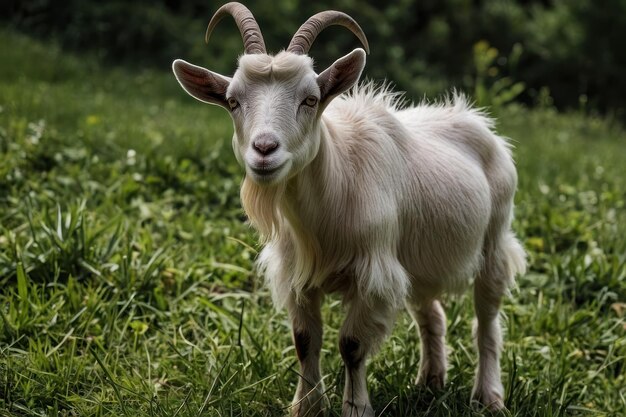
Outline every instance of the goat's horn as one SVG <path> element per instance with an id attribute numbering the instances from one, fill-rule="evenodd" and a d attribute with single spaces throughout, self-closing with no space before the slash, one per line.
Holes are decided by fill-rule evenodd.
<path id="1" fill-rule="evenodd" d="M 327 27 L 333 25 L 340 25 L 347 28 L 356 35 L 363 45 L 365 50 L 369 55 L 369 44 L 363 31 L 356 21 L 347 14 L 337 11 L 330 10 L 318 13 L 309 18 L 298 30 L 294 35 L 286 51 L 298 54 L 307 54 L 312 44 L 321 31 Z"/>
<path id="2" fill-rule="evenodd" d="M 245 51 L 246 54 L 262 54 L 266 53 L 266 49 L 263 37 L 260 29 L 253 15 L 247 7 L 237 2 L 226 3 L 216 11 L 208 25 L 205 37 L 205 41 L 208 43 L 209 38 L 216 25 L 227 15 L 231 15 L 236 23 L 243 39 Z"/>

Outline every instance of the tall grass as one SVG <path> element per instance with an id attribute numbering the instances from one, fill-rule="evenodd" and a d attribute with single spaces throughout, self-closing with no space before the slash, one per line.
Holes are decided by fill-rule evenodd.
<path id="1" fill-rule="evenodd" d="M 275 311 L 252 266 L 258 247 L 239 206 L 238 189 L 242 173 L 230 152 L 230 123 L 226 114 L 185 97 L 170 74 L 99 68 L 89 57 L 75 57 L 9 32 L 0 34 L 0 92 L 0 416 L 279 416 L 287 414 L 298 372 L 285 313 Z M 499 132 L 513 139 L 520 178 L 515 227 L 530 253 L 530 268 L 504 304 L 506 339 L 503 362 L 509 416 L 623 415 L 626 408 L 626 172 L 623 159 L 626 137 L 622 129 L 603 119 L 509 106 L 499 110 Z M 443 393 L 423 392 L 413 385 L 419 359 L 418 337 L 407 315 L 401 315 L 390 339 L 370 362 L 368 382 L 374 405 L 381 416 L 476 416 L 484 413 L 468 404 L 476 359 L 471 338 L 471 299 L 462 297 L 445 300 L 449 323 L 450 379 Z M 343 375 L 336 342 L 342 316 L 341 300 L 329 296 L 325 306 L 324 377 L 334 416 L 339 414 Z"/>

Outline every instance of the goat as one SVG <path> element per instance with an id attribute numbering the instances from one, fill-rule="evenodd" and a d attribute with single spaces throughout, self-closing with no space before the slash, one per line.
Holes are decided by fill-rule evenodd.
<path id="1" fill-rule="evenodd" d="M 499 304 L 515 275 L 525 270 L 525 253 L 510 227 L 517 176 L 508 143 L 493 132 L 493 121 L 472 106 L 458 93 L 440 105 L 403 105 L 398 95 L 370 84 L 357 85 L 369 47 L 362 29 L 348 14 L 326 10 L 309 18 L 293 37 L 287 49 L 273 56 L 267 53 L 261 32 L 250 10 L 238 3 L 229 3 L 219 8 L 208 25 L 206 41 L 217 23 L 226 15 L 232 15 L 243 37 L 245 49 L 232 79 L 177 59 L 173 64 L 174 74 L 185 91 L 198 100 L 228 109 L 234 124 L 233 149 L 240 164 L 246 169 L 240 199 L 251 223 L 266 243 L 257 260 L 277 306 L 287 308 L 301 372 L 290 412 L 294 416 L 320 416 L 326 408 L 319 360 L 322 343 L 321 301 L 325 293 L 340 293 L 348 312 L 340 332 L 339 349 L 346 369 L 342 416 L 374 416 L 366 386 L 365 359 L 377 349 L 391 329 L 396 314 L 405 305 L 418 326 L 421 342 L 421 358 L 417 382 L 439 390 L 445 383 L 447 362 L 445 348 L 446 321 L 440 298 L 445 293 L 459 293 L 468 288 L 474 276 L 476 324 L 475 335 L 479 358 L 472 398 L 494 410 L 504 408 L 499 359 L 501 347 Z M 317 75 L 308 52 L 317 35 L 329 25 L 346 26 L 363 44 Z"/>

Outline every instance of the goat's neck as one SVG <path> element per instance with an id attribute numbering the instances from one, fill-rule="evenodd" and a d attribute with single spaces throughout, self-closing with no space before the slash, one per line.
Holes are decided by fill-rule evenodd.
<path id="1" fill-rule="evenodd" d="M 339 126 L 322 117 L 320 121 L 319 134 L 319 149 L 315 157 L 305 168 L 288 182 L 284 202 L 289 205 L 297 213 L 305 213 L 312 207 L 309 207 L 312 197 L 319 204 L 323 204 L 324 200 L 329 197 L 327 193 L 335 193 L 337 187 L 342 188 L 348 177 L 345 171 L 346 164 L 344 160 L 347 156 L 343 155 L 341 144 L 336 138 L 340 136 L 339 131 Z"/>
<path id="2" fill-rule="evenodd" d="M 314 228 L 319 216 L 324 216 L 328 214 L 327 210 L 336 207 L 337 199 L 346 198 L 350 180 L 350 176 L 347 170 L 349 166 L 349 155 L 345 155 L 346 151 L 340 142 L 336 138 L 341 136 L 341 125 L 325 120 L 322 116 L 320 120 L 319 139 L 319 149 L 316 156 L 307 166 L 288 182 L 280 209 L 282 213 L 293 227 L 308 229 Z"/>

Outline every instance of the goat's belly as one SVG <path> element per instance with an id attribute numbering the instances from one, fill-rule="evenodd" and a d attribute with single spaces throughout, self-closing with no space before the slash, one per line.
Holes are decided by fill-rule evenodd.
<path id="1" fill-rule="evenodd" d="M 490 213 L 488 199 L 484 199 L 465 213 L 454 218 L 444 217 L 431 218 L 428 223 L 428 227 L 418 223 L 410 222 L 403 235 L 399 247 L 399 255 L 401 263 L 410 275 L 412 292 L 416 296 L 421 294 L 435 296 L 443 292 L 460 293 L 467 289 L 479 267 L 482 260 L 482 249 L 489 222 Z"/>
<path id="2" fill-rule="evenodd" d="M 322 249 L 317 264 L 322 266 L 323 272 L 313 279 L 313 286 L 322 288 L 326 292 L 371 294 L 397 302 L 407 296 L 422 299 L 432 298 L 444 293 L 460 293 L 467 289 L 480 264 L 484 236 L 488 222 L 486 217 L 475 220 L 472 225 L 465 222 L 458 224 L 443 220 L 440 228 L 435 228 L 427 231 L 410 222 L 400 227 L 402 231 L 395 244 L 373 244 L 381 243 L 381 239 L 359 237 L 351 239 L 340 238 Z M 369 242 L 366 247 L 361 246 L 365 242 Z"/>
<path id="3" fill-rule="evenodd" d="M 471 248 L 454 249 L 450 247 L 432 246 L 428 248 L 423 248 L 418 245 L 412 254 L 408 254 L 402 257 L 402 264 L 409 274 L 411 283 L 411 296 L 420 299 L 434 298 L 443 293 L 460 294 L 467 289 L 480 266 L 482 258 L 481 253 L 482 240 L 480 245 L 475 245 Z"/>

